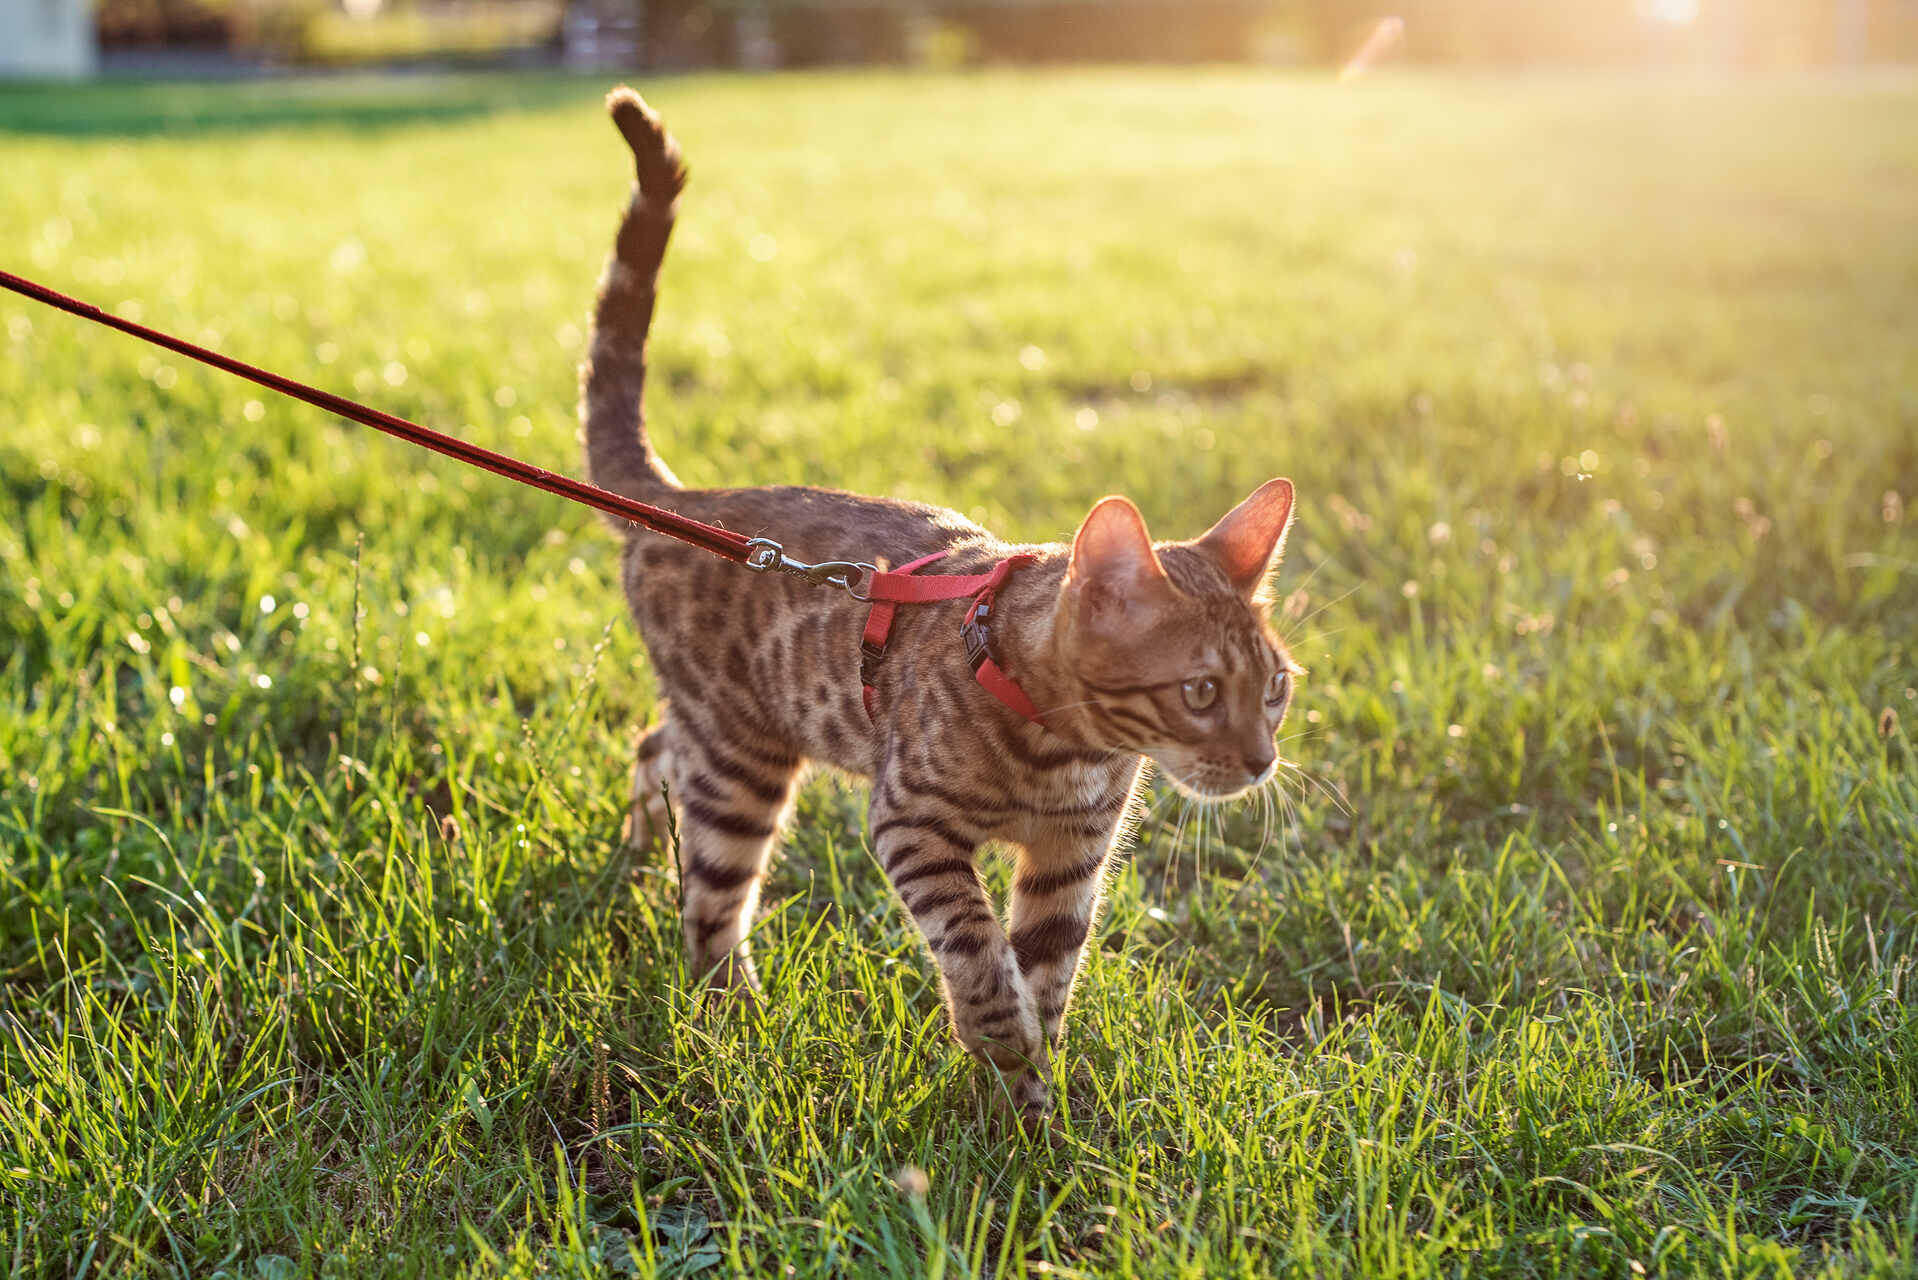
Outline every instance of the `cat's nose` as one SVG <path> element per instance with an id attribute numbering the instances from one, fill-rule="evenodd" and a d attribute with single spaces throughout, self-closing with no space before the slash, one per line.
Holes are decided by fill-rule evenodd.
<path id="1" fill-rule="evenodd" d="M 1251 750 L 1245 755 L 1243 764 L 1251 778 L 1263 778 L 1276 759 L 1276 750 L 1268 744 L 1263 747 Z"/>

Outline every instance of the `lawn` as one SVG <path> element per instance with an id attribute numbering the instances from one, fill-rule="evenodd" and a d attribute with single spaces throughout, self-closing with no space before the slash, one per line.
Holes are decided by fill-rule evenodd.
<path id="1" fill-rule="evenodd" d="M 686 145 L 694 175 L 667 268 L 650 401 L 661 450 L 689 483 L 813 482 L 947 503 L 1016 538 L 1062 537 L 1103 493 L 1130 493 L 1161 537 L 1192 536 L 1267 476 L 1289 474 L 1301 494 L 1277 621 L 1309 671 L 1286 727 L 1286 801 L 1203 813 L 1162 794 L 1113 890 L 1067 1030 L 1065 1135 L 1050 1147 L 1006 1131 L 945 1025 L 930 967 L 867 850 L 861 786 L 822 776 L 807 787 L 757 943 L 769 995 L 756 1009 L 702 1005 L 681 966 L 671 861 L 619 845 L 632 737 L 654 694 L 615 587 L 616 540 L 590 515 L 8 295 L 0 307 L 0 1256 L 18 1275 L 1403 1275 L 1912 1274 L 1918 1260 L 1918 494 L 1918 79 L 1378 78 L 1119 72 L 667 79 L 644 86 Z M 628 179 L 597 80 L 420 77 L 217 86 L 0 87 L 0 264 L 162 327 L 558 469 L 575 469 L 574 376 L 590 294 Z"/>

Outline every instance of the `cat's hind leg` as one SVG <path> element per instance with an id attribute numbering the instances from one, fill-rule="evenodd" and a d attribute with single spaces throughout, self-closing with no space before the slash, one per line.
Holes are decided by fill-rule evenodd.
<path id="1" fill-rule="evenodd" d="M 674 722 L 663 719 L 641 734 L 637 744 L 626 833 L 627 846 L 636 851 L 667 847 L 670 830 L 667 791 L 675 732 Z"/>
<path id="2" fill-rule="evenodd" d="M 683 903 L 682 925 L 691 972 L 718 987 L 757 987 L 747 939 L 777 832 L 789 808 L 802 761 L 796 754 L 764 744 L 680 729 L 667 746 L 665 776 L 679 835 L 678 859 Z"/>

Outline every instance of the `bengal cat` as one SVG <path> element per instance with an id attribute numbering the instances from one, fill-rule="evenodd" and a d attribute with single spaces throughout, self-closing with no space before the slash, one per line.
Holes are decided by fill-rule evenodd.
<path id="1" fill-rule="evenodd" d="M 756 986 L 747 937 L 771 851 L 803 767 L 817 761 L 872 779 L 870 838 L 877 859 L 932 952 L 957 1040 L 998 1072 L 1008 1098 L 1029 1126 L 1048 1122 L 1048 1070 L 1104 881 L 1151 757 L 1178 788 L 1205 799 L 1225 799 L 1267 782 L 1276 768 L 1275 738 L 1298 671 L 1268 624 L 1268 588 L 1292 516 L 1293 488 L 1284 478 L 1266 482 L 1197 540 L 1155 544 L 1131 502 L 1111 496 L 1092 507 L 1069 546 L 1012 547 L 951 510 L 812 487 L 684 488 L 656 455 L 643 427 L 641 400 L 656 281 L 685 176 L 678 146 L 640 97 L 624 87 L 609 97 L 610 113 L 636 158 L 637 183 L 600 285 L 580 401 L 587 468 L 595 484 L 754 536 L 773 537 L 804 558 L 903 563 L 944 551 L 926 574 L 978 574 L 1017 551 L 1035 558 L 1011 573 L 993 604 L 990 656 L 1031 700 L 1042 724 L 1021 717 L 976 681 L 960 631 L 965 601 L 900 606 L 884 660 L 870 666 L 871 708 L 862 703 L 862 631 L 869 607 L 845 593 L 776 574 L 754 574 L 698 549 L 626 525 L 622 583 L 664 696 L 660 722 L 641 737 L 632 788 L 632 841 L 642 847 L 666 830 L 668 796 L 680 843 L 684 939 L 693 968 L 721 986 Z M 1002 924 L 974 863 L 988 840 L 1016 851 L 1009 919 Z"/>

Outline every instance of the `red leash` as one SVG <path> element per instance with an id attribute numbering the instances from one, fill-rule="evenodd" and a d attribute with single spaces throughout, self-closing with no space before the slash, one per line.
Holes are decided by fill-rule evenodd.
<path id="1" fill-rule="evenodd" d="M 875 601 L 862 644 L 862 681 L 868 715 L 873 711 L 873 669 L 882 660 L 896 605 L 973 597 L 962 627 L 969 664 L 982 685 L 1003 703 L 1036 724 L 1039 716 L 1031 700 L 992 660 L 987 628 L 993 595 L 1011 571 L 1034 558 L 1021 554 L 1000 561 L 990 573 L 943 578 L 915 578 L 913 571 L 946 553 L 923 558 L 896 572 L 884 573 L 871 563 L 835 561 L 808 564 L 786 556 L 777 541 L 752 538 L 533 465 L 272 372 L 121 317 L 27 279 L 0 270 L 0 286 L 50 306 L 131 335 L 427 449 L 622 518 L 760 572 L 775 570 L 800 576 L 817 585 L 841 586 L 856 599 Z"/>

